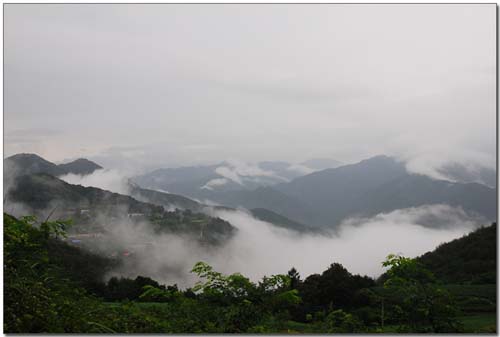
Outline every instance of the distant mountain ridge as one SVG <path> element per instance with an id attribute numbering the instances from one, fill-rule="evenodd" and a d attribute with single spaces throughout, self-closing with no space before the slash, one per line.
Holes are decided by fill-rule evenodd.
<path id="1" fill-rule="evenodd" d="M 197 213 L 204 213 L 211 207 L 180 195 L 142 188 L 129 180 L 129 196 L 107 191 L 94 187 L 87 187 L 70 184 L 56 177 L 70 172 L 74 174 L 88 174 L 103 167 L 85 159 L 80 159 L 66 164 L 56 165 L 36 155 L 26 154 L 20 154 L 6 159 L 6 164 L 11 165 L 10 170 L 18 170 L 10 177 L 12 187 L 8 188 L 5 196 L 8 202 L 20 203 L 28 207 L 30 212 L 43 216 L 51 209 L 57 210 L 54 216 L 60 215 L 65 217 L 67 209 L 92 209 L 98 212 L 110 213 L 114 216 L 121 216 L 124 212 L 142 214 L 162 213 L 163 208 L 170 211 L 179 210 L 186 210 Z M 260 209 L 254 214 L 258 219 L 260 214 L 266 214 L 267 218 L 263 219 L 273 225 L 297 231 L 308 231 L 308 228 L 301 224 L 292 221 L 269 210 Z M 233 208 L 221 207 L 227 210 L 236 210 Z"/>
<path id="2" fill-rule="evenodd" d="M 86 175 L 90 174 L 99 169 L 104 169 L 101 166 L 87 159 L 83 158 L 79 158 L 71 162 L 57 165 L 57 166 L 65 171 L 65 172 L 70 173 L 82 175 Z"/>
<path id="3" fill-rule="evenodd" d="M 236 177 L 231 181 L 223 175 L 238 174 L 249 179 L 261 177 L 267 178 L 268 170 L 272 169 L 276 172 L 287 167 L 285 162 L 262 162 L 260 167 L 231 165 L 224 163 L 212 166 L 157 170 L 155 174 L 150 174 L 134 178 L 132 192 L 132 196 L 143 201 L 168 208 L 173 207 L 198 211 L 208 204 L 219 204 L 230 208 L 265 209 L 260 215 L 267 216 L 275 220 L 282 216 L 291 228 L 298 224 L 307 228 L 318 227 L 328 229 L 334 229 L 344 220 L 350 217 L 368 217 L 397 210 L 435 204 L 443 204 L 461 208 L 469 215 L 493 222 L 497 221 L 496 189 L 477 183 L 464 183 L 433 179 L 427 176 L 407 173 L 405 163 L 383 155 L 370 158 L 356 163 L 318 171 L 297 177 L 287 182 L 276 183 L 271 186 L 244 186 Z M 22 154 L 7 158 L 5 164 L 17 165 L 24 172 L 44 172 L 55 176 L 60 175 L 65 167 L 53 164 L 35 155 Z M 202 187 L 213 180 L 227 180 L 219 187 L 212 189 Z M 79 168 L 89 166 L 87 161 L 76 161 L 71 166 Z M 435 226 L 434 220 L 422 225 L 431 227 Z M 222 167 L 235 170 L 230 172 L 218 169 Z M 90 161 L 90 169 L 95 168 Z"/>
<path id="4" fill-rule="evenodd" d="M 303 233 L 319 233 L 318 229 L 313 227 L 308 226 L 289 219 L 275 212 L 262 208 L 256 208 L 249 211 L 254 217 L 258 219 L 275 225 L 275 226 L 284 228 L 290 230 L 292 230 Z"/>
<path id="5" fill-rule="evenodd" d="M 456 163 L 450 163 L 437 170 L 439 173 L 445 176 L 454 181 L 465 183 L 478 183 L 486 185 L 495 189 L 497 181 L 496 174 L 496 170 L 494 169 L 482 167 L 474 167 L 470 168 L 464 165 Z"/>
<path id="6" fill-rule="evenodd" d="M 486 186 L 474 183 L 470 184 L 459 183 L 437 180 L 421 175 L 410 174 L 405 170 L 405 164 L 387 156 L 377 156 L 358 163 L 321 171 L 297 178 L 290 183 L 280 184 L 273 187 L 285 194 L 293 197 L 308 205 L 316 216 L 310 220 L 319 225 L 333 226 L 337 225 L 344 219 L 350 216 L 358 215 L 369 216 L 398 209 L 439 203 L 462 207 L 464 210 L 482 215 L 489 221 L 496 221 L 496 190 Z"/>
<path id="7" fill-rule="evenodd" d="M 167 193 L 146 189 L 141 188 L 135 184 L 131 184 L 130 192 L 131 196 L 140 201 L 146 202 L 162 206 L 166 208 L 176 208 L 194 211 L 198 212 L 203 209 L 203 205 L 195 201 L 180 195 L 173 194 Z"/>
<path id="8" fill-rule="evenodd" d="M 488 221 L 496 221 L 496 190 L 477 183 L 459 183 L 433 179 L 426 176 L 407 173 L 404 163 L 386 156 L 377 156 L 356 163 L 319 171 L 296 178 L 289 182 L 266 187 L 261 187 L 254 190 L 216 191 L 207 192 L 206 198 L 231 207 L 243 207 L 249 209 L 264 208 L 286 217 L 291 220 L 312 227 L 336 228 L 344 219 L 353 216 L 371 216 L 384 212 L 389 212 L 399 209 L 435 204 L 445 204 L 456 207 L 461 207 L 471 215 L 479 215 Z M 434 225 L 429 223 L 430 228 Z"/>
<path id="9" fill-rule="evenodd" d="M 211 198 L 213 193 L 225 191 L 254 190 L 260 187 L 266 187 L 293 180 L 298 177 L 319 169 L 340 166 L 340 162 L 333 159 L 322 158 L 310 160 L 299 164 L 293 164 L 282 161 L 263 161 L 256 164 L 228 161 L 213 165 L 158 169 L 148 173 L 133 178 L 134 182 L 143 187 L 153 189 L 161 189 L 195 198 Z"/>
<path id="10" fill-rule="evenodd" d="M 55 176 L 59 176 L 72 173 L 72 174 L 85 175 L 93 173 L 95 170 L 102 169 L 101 166 L 89 160 L 82 158 L 75 160 L 71 162 L 58 165 L 48 161 L 41 157 L 35 154 L 25 153 L 17 154 L 4 159 L 4 171 L 11 172 L 16 172 L 17 175 L 40 173 L 46 173 Z"/>
<path id="11" fill-rule="evenodd" d="M 330 158 L 313 158 L 300 163 L 300 165 L 303 165 L 309 168 L 316 170 L 322 170 L 332 168 L 336 168 L 343 165 L 343 163 L 337 160 Z"/>

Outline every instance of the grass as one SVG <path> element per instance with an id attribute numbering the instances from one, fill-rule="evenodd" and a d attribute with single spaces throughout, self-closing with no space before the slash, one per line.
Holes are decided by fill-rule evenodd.
<path id="1" fill-rule="evenodd" d="M 496 284 L 469 285 L 450 284 L 442 286 L 449 291 L 453 295 L 457 297 L 466 297 L 471 296 L 475 297 L 484 298 L 492 301 L 496 301 L 496 292 L 497 288 Z"/>
<path id="2" fill-rule="evenodd" d="M 469 333 L 496 333 L 497 316 L 496 313 L 478 313 L 474 314 L 460 317 L 461 322 L 464 324 L 464 332 Z"/>
<path id="3" fill-rule="evenodd" d="M 463 333 L 496 333 L 497 329 L 496 330 L 497 319 L 496 312 L 479 312 L 469 313 L 459 318 L 463 325 Z M 277 330 L 281 333 L 323 333 L 321 324 L 309 323 L 303 323 L 289 320 Z M 166 307 L 168 303 L 142 302 L 134 302 L 134 305 L 145 310 L 158 309 L 168 310 Z M 471 290 L 475 288 L 476 291 L 468 293 L 464 292 L 468 295 L 473 294 L 477 296 L 477 290 L 480 289 L 487 295 L 491 295 L 491 290 L 489 287 L 467 286 L 458 286 L 453 289 L 457 291 L 462 287 Z M 386 325 L 383 330 L 383 333 L 398 333 L 398 326 Z M 122 303 L 110 302 L 105 303 L 111 307 L 118 307 Z M 378 332 L 382 332 L 382 329 L 373 329 L 370 333 Z"/>

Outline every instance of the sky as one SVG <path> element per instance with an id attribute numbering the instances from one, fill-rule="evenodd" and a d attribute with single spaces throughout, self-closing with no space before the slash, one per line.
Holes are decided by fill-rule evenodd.
<path id="1" fill-rule="evenodd" d="M 4 157 L 21 152 L 33 152 L 55 162 L 81 157 L 90 158 L 109 168 L 136 167 L 167 167 L 219 162 L 231 158 L 247 161 L 278 160 L 297 162 L 316 157 L 327 157 L 348 163 L 383 153 L 409 160 L 416 169 L 452 161 L 495 167 L 496 153 L 496 5 L 374 5 L 266 5 L 82 4 L 5 4 L 4 12 Z"/>

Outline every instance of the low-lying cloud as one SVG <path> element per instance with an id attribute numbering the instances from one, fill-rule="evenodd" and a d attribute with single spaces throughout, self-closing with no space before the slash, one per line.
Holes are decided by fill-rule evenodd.
<path id="1" fill-rule="evenodd" d="M 99 169 L 88 175 L 68 174 L 58 177 L 69 184 L 80 185 L 87 187 L 95 187 L 116 193 L 130 195 L 130 188 L 125 174 L 118 170 L 110 169 Z"/>
<path id="2" fill-rule="evenodd" d="M 228 179 L 224 178 L 216 178 L 209 181 L 203 186 L 202 185 L 201 189 L 206 189 L 211 190 L 215 187 L 220 186 L 222 186 L 228 183 Z"/>
<path id="3" fill-rule="evenodd" d="M 223 181 L 219 179 L 215 181 L 213 180 L 208 183 L 211 183 L 206 185 L 203 187 L 210 188 L 216 186 L 220 186 L 230 181 L 232 181 L 240 185 L 244 186 L 246 182 L 262 183 L 267 181 L 282 182 L 286 182 L 289 180 L 270 170 L 265 170 L 256 165 L 237 160 L 228 160 L 224 163 L 227 165 L 220 166 L 215 169 L 215 173 L 227 180 Z"/>
<path id="4" fill-rule="evenodd" d="M 379 276 L 383 271 L 381 263 L 389 253 L 400 253 L 406 256 L 415 257 L 433 249 L 438 245 L 458 237 L 478 226 L 474 218 L 464 218 L 461 210 L 454 211 L 450 206 L 437 205 L 396 211 L 360 221 L 358 220 L 355 226 L 352 219 L 342 223 L 336 235 L 331 237 L 315 235 L 299 235 L 284 229 L 274 227 L 243 212 L 217 211 L 216 215 L 230 222 L 240 230 L 237 235 L 227 246 L 228 251 L 223 260 L 214 261 L 214 265 L 220 269 L 229 272 L 239 271 L 255 279 L 269 274 L 286 273 L 293 265 L 304 276 L 324 271 L 332 262 L 340 262 L 353 273 L 366 274 L 373 277 Z M 455 226 L 438 229 L 423 227 L 420 222 L 422 218 L 428 217 L 441 218 L 447 223 L 454 221 Z"/>
<path id="5" fill-rule="evenodd" d="M 140 275 L 149 276 L 169 285 L 175 283 L 183 287 L 192 286 L 196 278 L 188 272 L 197 261 L 204 261 L 212 265 L 215 269 L 224 273 L 240 272 L 256 281 L 265 275 L 285 273 L 293 266 L 304 276 L 324 271 L 331 263 L 338 262 L 344 265 L 350 272 L 377 277 L 383 272 L 381 263 L 389 253 L 399 253 L 406 256 L 415 257 L 432 250 L 440 244 L 462 236 L 480 225 L 479 219 L 468 216 L 463 210 L 444 205 L 432 205 L 415 208 L 398 210 L 385 214 L 380 214 L 370 218 L 354 218 L 344 221 L 336 233 L 329 236 L 321 235 L 306 235 L 287 230 L 256 219 L 244 211 L 212 210 L 212 215 L 217 216 L 229 222 L 238 229 L 236 235 L 221 247 L 209 248 L 200 245 L 195 239 L 180 235 L 165 234 L 161 235 L 155 234 L 147 224 L 136 225 L 121 223 L 112 233 L 114 243 L 121 242 L 126 246 L 148 243 L 150 249 L 125 260 L 125 265 L 107 275 L 134 277 Z M 438 228 L 424 227 L 425 219 L 442 220 L 446 226 Z"/>

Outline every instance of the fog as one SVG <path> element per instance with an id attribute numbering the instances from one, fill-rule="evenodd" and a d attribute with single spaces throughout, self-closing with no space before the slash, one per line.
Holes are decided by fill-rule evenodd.
<path id="1" fill-rule="evenodd" d="M 377 277 L 383 272 L 381 263 L 389 253 L 399 253 L 413 258 L 434 249 L 440 244 L 459 237 L 486 223 L 483 218 L 469 214 L 460 208 L 437 204 L 403 209 L 368 217 L 352 217 L 345 220 L 333 231 L 325 235 L 300 233 L 280 228 L 255 218 L 244 209 L 229 211 L 206 209 L 209 215 L 222 218 L 238 229 L 234 236 L 220 247 L 212 248 L 202 245 L 192 237 L 168 234 L 158 235 L 146 221 L 136 224 L 125 218 L 111 221 L 103 218 L 101 222 L 111 224 L 105 229 L 111 233 L 110 239 L 98 244 L 106 248 L 117 247 L 125 249 L 148 242 L 149 248 L 145 251 L 137 250 L 134 255 L 125 259 L 124 265 L 110 272 L 107 277 L 117 276 L 134 277 L 139 275 L 148 276 L 167 284 L 175 283 L 183 287 L 192 286 L 197 279 L 189 272 L 196 262 L 204 260 L 223 273 L 241 272 L 255 281 L 266 275 L 285 273 L 293 266 L 305 277 L 314 273 L 320 273 L 332 263 L 338 262 L 344 265 L 350 272 Z M 69 174 L 60 178 L 70 183 L 97 187 L 119 193 L 129 194 L 127 179 L 119 170 L 98 170 L 91 174 L 84 176 Z M 267 173 L 252 169 L 240 163 L 232 166 L 235 172 L 267 175 Z M 204 199 L 203 204 L 210 205 L 210 201 Z"/>
<path id="2" fill-rule="evenodd" d="M 125 172 L 114 169 L 99 169 L 88 175 L 68 174 L 58 177 L 70 184 L 81 185 L 87 187 L 95 187 L 116 193 L 125 194 L 130 194 L 130 189 L 128 183 L 128 176 Z"/>
<path id="3" fill-rule="evenodd" d="M 335 234 L 327 235 L 306 235 L 279 228 L 254 218 L 244 210 L 230 211 L 212 211 L 212 215 L 226 220 L 238 229 L 237 234 L 222 246 L 209 248 L 201 245 L 194 239 L 183 236 L 169 234 L 159 235 L 153 232 L 147 223 L 135 225 L 125 219 L 111 228 L 113 244 L 131 248 L 134 244 L 147 242 L 150 246 L 146 252 L 137 251 L 134 256 L 124 259 L 124 265 L 110 272 L 106 277 L 117 276 L 135 277 L 139 275 L 148 276 L 167 284 L 177 284 L 182 287 L 192 286 L 197 278 L 189 272 L 196 262 L 205 261 L 217 270 L 226 274 L 240 272 L 255 281 L 260 280 L 263 276 L 287 272 L 291 267 L 295 267 L 303 277 L 324 271 L 331 263 L 338 262 L 342 264 L 352 273 L 377 277 L 384 271 L 381 263 L 389 253 L 399 253 L 412 258 L 432 250 L 440 244 L 462 236 L 478 227 L 480 220 L 466 216 L 462 210 L 443 205 L 430 205 L 417 208 L 399 210 L 365 219 L 347 219 Z M 429 216 L 438 218 L 451 225 L 440 229 L 426 228 L 421 225 L 420 220 Z"/>
<path id="4" fill-rule="evenodd" d="M 197 261 L 206 261 L 218 271 L 228 274 L 239 272 L 258 282 L 265 275 L 285 273 L 294 266 L 304 277 L 326 270 L 331 263 L 337 262 L 342 264 L 352 273 L 378 277 L 383 271 L 381 263 L 389 253 L 396 253 L 411 257 L 415 257 L 434 249 L 440 244 L 462 236 L 480 226 L 487 224 L 483 218 L 468 214 L 463 209 L 444 205 L 426 205 L 419 207 L 401 209 L 368 217 L 352 217 L 345 220 L 332 231 L 321 234 L 306 234 L 288 230 L 256 219 L 245 208 L 231 211 L 208 207 L 204 209 L 208 215 L 224 219 L 237 229 L 233 237 L 217 246 L 201 244 L 196 235 L 158 233 L 151 224 L 144 220 L 136 222 L 127 217 L 128 210 L 124 207 L 121 218 L 108 218 L 103 215 L 98 216 L 97 222 L 104 225 L 106 234 L 98 239 L 86 240 L 82 243 L 84 247 L 108 256 L 112 252 L 131 251 L 132 255 L 121 258 L 123 263 L 104 277 L 120 276 L 134 278 L 139 275 L 148 276 L 162 283 L 188 287 L 193 285 L 197 278 L 189 272 Z M 119 193 L 129 194 L 129 187 L 123 171 L 102 169 L 85 176 L 71 174 L 61 177 L 65 182 L 97 187 Z M 31 214 L 29 208 L 7 201 L 4 206 L 7 212 L 17 216 Z M 38 212 L 45 217 L 57 206 L 55 201 L 46 211 Z M 210 205 L 209 201 L 204 199 L 203 204 Z M 168 211 L 175 210 L 171 206 Z"/>
<path id="5" fill-rule="evenodd" d="M 494 167 L 496 155 L 495 123 L 496 71 L 496 4 L 276 5 L 187 5 L 7 4 L 5 8 L 4 65 L 5 87 L 5 156 L 20 152 L 35 152 L 54 162 L 85 156 L 108 168 L 146 170 L 157 168 L 220 162 L 230 157 L 244 161 L 283 160 L 295 163 L 314 157 L 330 157 L 349 164 L 380 153 L 408 159 L 410 170 L 438 177 L 437 168 L 450 161 L 476 166 Z"/>
<path id="6" fill-rule="evenodd" d="M 287 180 L 250 163 L 281 160 L 291 163 L 290 170 L 309 174 L 313 170 L 299 163 L 312 158 L 332 158 L 348 164 L 384 153 L 406 162 L 408 171 L 446 180 L 440 168 L 452 163 L 464 164 L 472 173 L 484 167 L 496 168 L 496 4 L 277 5 L 85 4 L 5 4 L 4 15 L 4 156 L 25 152 L 35 153 L 55 163 L 85 156 L 106 168 L 84 177 L 71 174 L 61 177 L 68 182 L 129 194 L 126 177 L 163 167 L 225 163 L 217 168 L 219 176 L 202 187 L 209 190 L 228 184 L 242 185 L 250 180 L 282 182 Z M 429 205 L 363 218 L 346 219 L 331 236 L 299 235 L 252 218 L 246 211 L 211 211 L 237 228 L 235 236 L 222 247 L 210 249 L 185 236 L 157 235 L 147 222 L 135 224 L 126 219 L 109 221 L 113 244 L 128 247 L 138 240 L 149 245 L 146 253 L 137 252 L 125 265 L 107 275 L 150 276 L 162 282 L 189 286 L 194 281 L 188 270 L 201 259 L 225 273 L 241 272 L 255 280 L 265 275 L 284 273 L 293 266 L 304 276 L 324 271 L 330 263 L 340 262 L 352 272 L 377 276 L 382 272 L 381 263 L 390 252 L 414 257 L 468 232 L 484 221 L 445 205 Z M 435 223 L 444 224 L 439 228 L 430 228 Z"/>

